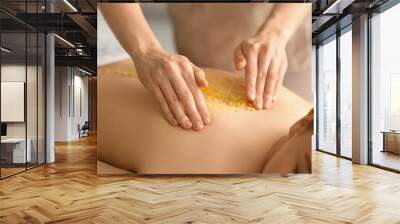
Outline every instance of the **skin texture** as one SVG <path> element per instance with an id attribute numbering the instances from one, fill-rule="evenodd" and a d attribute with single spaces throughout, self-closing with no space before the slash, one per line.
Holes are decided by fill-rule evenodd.
<path id="1" fill-rule="evenodd" d="M 113 166 L 138 173 L 149 174 L 235 174 L 269 172 L 279 172 L 279 169 L 265 168 L 269 153 L 276 155 L 281 150 L 274 144 L 288 133 L 289 128 L 310 110 L 311 105 L 304 100 L 283 87 L 281 97 L 272 110 L 250 110 L 245 101 L 245 95 L 237 88 L 243 88 L 243 78 L 236 74 L 229 73 L 216 70 L 205 69 L 210 88 L 208 92 L 204 90 L 206 102 L 213 120 L 202 132 L 188 131 L 170 125 L 161 115 L 162 111 L 157 101 L 143 86 L 138 79 L 130 76 L 134 70 L 132 62 L 127 61 L 99 68 L 98 73 L 98 159 Z M 282 172 L 304 172 L 308 169 L 297 170 L 299 159 L 289 160 L 288 167 L 283 167 Z M 304 153 L 292 153 L 286 148 L 286 157 L 304 156 Z M 296 140 L 296 146 L 305 140 Z M 214 93 L 213 89 L 218 89 L 218 94 Z M 278 161 L 282 158 L 276 157 L 274 161 Z M 231 83 L 242 83 L 237 85 Z M 305 164 L 301 166 L 310 167 Z"/>
<path id="2" fill-rule="evenodd" d="M 202 70 L 185 57 L 181 55 L 170 54 L 163 49 L 147 23 L 141 11 L 139 4 L 100 4 L 100 8 L 109 25 L 125 49 L 129 53 L 136 64 L 140 80 L 143 84 L 156 98 L 161 106 L 164 115 L 172 126 L 178 125 L 185 129 L 201 130 L 212 121 L 207 107 L 204 102 L 204 98 L 199 89 L 208 85 Z M 245 91 L 248 99 L 256 109 L 271 109 L 273 102 L 277 100 L 278 91 L 281 87 L 288 64 L 285 48 L 288 41 L 310 10 L 309 4 L 276 4 L 264 23 L 260 27 L 257 33 L 242 42 L 236 49 L 233 56 L 236 69 L 245 71 Z M 129 26 L 126 26 L 126 21 L 130 21 Z"/>

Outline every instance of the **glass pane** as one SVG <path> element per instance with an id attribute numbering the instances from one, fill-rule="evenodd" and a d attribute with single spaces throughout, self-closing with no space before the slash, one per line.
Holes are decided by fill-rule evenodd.
<path id="1" fill-rule="evenodd" d="M 1 46 L 3 50 L 1 50 L 1 125 L 2 132 L 1 141 L 1 172 L 3 177 L 25 170 L 26 160 L 30 161 L 31 150 L 26 151 L 26 131 L 25 108 L 26 74 L 26 32 L 14 33 L 2 33 L 1 35 Z"/>
<path id="2" fill-rule="evenodd" d="M 37 86 L 37 76 L 38 70 L 37 66 L 38 60 L 38 52 L 37 45 L 38 37 L 36 32 L 28 32 L 27 35 L 27 70 L 27 83 L 26 81 L 27 89 L 26 101 L 27 105 L 27 141 L 28 145 L 27 149 L 31 152 L 30 155 L 30 159 L 27 164 L 28 168 L 33 167 L 37 165 L 37 160 L 38 156 L 37 151 L 38 150 L 37 143 L 37 131 L 38 133 L 37 117 L 38 113 L 37 112 L 37 95 L 38 91 Z"/>
<path id="3" fill-rule="evenodd" d="M 45 49 L 45 35 L 39 32 L 38 39 L 39 37 L 38 44 L 38 75 L 37 79 L 38 85 L 38 141 L 37 145 L 38 147 L 38 163 L 41 164 L 45 163 L 45 56 L 46 58 Z"/>
<path id="4" fill-rule="evenodd" d="M 318 49 L 318 100 L 318 121 L 319 119 L 318 128 L 318 149 L 332 153 L 336 153 L 336 40 L 333 40 L 323 45 L 320 45 Z"/>
<path id="5" fill-rule="evenodd" d="M 26 82 L 27 90 L 26 100 L 27 108 L 26 106 L 27 116 L 27 143 L 28 145 L 27 150 L 31 152 L 30 155 L 30 160 L 27 164 L 28 169 L 29 168 L 37 166 L 38 161 L 38 141 L 37 137 L 38 127 L 38 106 L 37 108 L 38 100 L 38 87 L 37 89 L 38 75 L 38 34 L 35 30 L 27 29 L 27 78 Z M 37 13 L 39 10 L 39 6 L 37 1 L 28 1 L 26 11 L 28 13 Z M 37 21 L 32 21 L 38 17 L 33 17 L 33 19 L 31 17 L 31 23 L 37 23 Z"/>
<path id="6" fill-rule="evenodd" d="M 7 176 L 45 162 L 45 76 L 44 72 L 45 58 L 45 35 L 27 27 L 24 23 L 10 17 L 0 11 L 0 16 L 2 23 L 0 23 L 1 56 L 2 56 L 0 63 L 1 69 L 1 121 L 2 123 L 1 128 L 2 138 L 0 146 L 0 176 L 3 178 Z M 45 12 L 45 0 L 35 1 L 0 1 L 0 7 L 15 14 L 22 13 L 41 13 Z"/>
<path id="7" fill-rule="evenodd" d="M 352 156 L 352 34 L 351 30 L 340 37 L 340 62 L 341 66 L 340 91 L 340 109 L 341 131 L 341 155 L 351 158 Z"/>
<path id="8" fill-rule="evenodd" d="M 400 65 L 398 57 L 398 52 L 400 52 L 400 32 L 393 27 L 397 27 L 400 20 L 400 3 L 392 8 L 380 14 L 375 15 L 372 19 L 372 62 L 372 78 L 371 82 L 372 86 L 372 110 L 371 114 L 372 126 L 372 163 L 393 169 L 400 170 L 400 90 Z"/>
<path id="9" fill-rule="evenodd" d="M 79 128 L 81 128 L 88 119 L 88 93 L 87 95 L 88 87 L 88 77 L 77 68 L 73 68 L 73 93 L 72 120 L 72 135 L 75 139 L 79 137 Z"/>

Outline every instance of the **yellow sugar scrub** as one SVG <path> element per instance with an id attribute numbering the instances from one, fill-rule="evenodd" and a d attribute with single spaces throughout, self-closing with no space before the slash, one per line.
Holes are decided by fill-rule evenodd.
<path id="1" fill-rule="evenodd" d="M 228 110 L 240 110 L 255 111 L 255 110 L 251 103 L 246 100 L 244 88 L 244 79 L 238 74 L 233 74 L 214 69 L 204 69 L 207 79 L 209 86 L 201 89 L 206 99 L 206 101 L 209 107 L 222 107 Z M 137 73 L 134 71 L 130 71 L 114 69 L 106 69 L 105 73 L 125 76 L 137 78 Z"/>

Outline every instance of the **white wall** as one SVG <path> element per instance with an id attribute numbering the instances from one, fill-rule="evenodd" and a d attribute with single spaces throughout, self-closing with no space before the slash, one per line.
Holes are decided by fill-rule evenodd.
<path id="1" fill-rule="evenodd" d="M 25 64 L 24 66 L 20 65 L 2 65 L 1 68 L 1 81 L 20 81 L 25 82 Z M 7 137 L 25 137 L 25 123 L 23 122 L 10 122 L 12 123 L 7 123 Z M 2 110 L 6 108 L 1 108 Z"/>
<path id="2" fill-rule="evenodd" d="M 79 75 L 75 75 L 75 86 L 81 88 L 82 92 L 82 116 L 79 117 L 81 122 L 87 121 L 88 119 L 88 77 L 86 76 L 84 77 Z"/>
<path id="3" fill-rule="evenodd" d="M 17 64 L 3 64 L 1 67 L 1 81 L 4 82 L 11 81 L 24 82 L 26 85 L 26 105 L 21 108 L 21 112 L 26 114 L 26 121 L 20 122 L 7 122 L 7 137 L 12 138 L 24 138 L 25 134 L 29 140 L 33 161 L 36 162 L 36 158 L 39 158 L 39 163 L 44 163 L 44 136 L 45 132 L 44 128 L 45 124 L 44 115 L 44 79 L 43 81 L 44 75 L 42 72 L 42 67 L 30 66 L 25 67 L 25 65 Z M 0 110 L 6 110 L 11 108 L 3 108 Z M 2 95 L 3 98 L 8 96 Z M 40 153 L 38 157 L 36 153 Z"/>
<path id="4" fill-rule="evenodd" d="M 1 80 L 4 81 L 21 81 L 25 82 L 25 65 L 2 65 L 1 68 Z M 28 67 L 28 69 L 32 69 L 32 67 Z"/>
<path id="5" fill-rule="evenodd" d="M 1 68 L 1 81 L 11 81 L 26 82 L 25 78 L 26 74 L 26 69 L 25 65 L 14 65 L 10 64 L 8 65 L 2 65 Z M 25 137 L 25 122 L 7 122 L 7 136 L 10 137 Z M 28 75 L 33 74 L 37 75 L 36 74 L 36 67 L 30 66 L 28 66 L 27 69 Z M 27 95 L 29 97 L 36 97 L 36 89 L 31 93 L 28 92 Z M 32 121 L 34 119 L 29 117 L 28 118 L 28 121 Z M 6 108 L 2 108 L 3 111 Z M 29 128 L 32 125 L 28 125 Z M 32 101 L 27 99 L 29 102 Z M 30 114 L 31 113 L 28 113 L 28 117 Z M 27 78 L 31 80 L 29 77 Z M 36 85 L 36 83 L 33 84 Z M 35 107 L 36 109 L 36 104 Z M 36 117 L 35 120 L 36 122 Z"/>
<path id="6" fill-rule="evenodd" d="M 72 108 L 71 133 L 72 138 L 79 138 L 78 125 L 83 125 L 85 121 L 88 121 L 88 79 L 89 78 L 74 74 L 74 79 L 74 83 L 73 83 L 75 91 L 73 92 L 74 96 L 72 96 L 72 100 L 73 98 L 75 102 L 71 102 L 71 105 L 74 104 L 76 105 Z M 79 94 L 81 96 L 78 98 Z M 80 100 L 82 102 L 77 102 Z M 81 109 L 81 112 L 78 110 Z M 75 110 L 75 114 L 74 112 L 73 110 Z M 77 92 L 80 91 L 80 93 Z"/>
<path id="7" fill-rule="evenodd" d="M 56 67 L 55 96 L 55 141 L 70 141 L 79 137 L 78 124 L 83 125 L 88 119 L 88 78 L 75 68 L 67 67 Z M 82 112 L 80 114 L 78 105 L 81 105 Z"/>
<path id="8" fill-rule="evenodd" d="M 24 106 L 25 98 L 25 82 L 7 82 L 1 81 L 1 108 L 3 108 L 1 111 L 1 122 L 24 122 L 24 111 L 25 104 Z"/>
<path id="9" fill-rule="evenodd" d="M 68 121 L 69 117 L 69 93 L 70 75 L 70 71 L 68 67 L 56 67 L 55 70 L 55 141 L 67 141 L 69 138 L 69 125 Z"/>

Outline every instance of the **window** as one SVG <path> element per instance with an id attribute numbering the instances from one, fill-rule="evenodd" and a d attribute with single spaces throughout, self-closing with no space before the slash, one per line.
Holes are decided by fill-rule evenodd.
<path id="1" fill-rule="evenodd" d="M 336 37 L 333 37 L 333 40 L 318 46 L 318 82 L 317 86 L 318 90 L 318 112 L 317 116 L 318 122 L 318 142 L 317 149 L 331 153 L 336 153 L 336 80 Z"/>
<path id="2" fill-rule="evenodd" d="M 45 35 L 37 30 L 0 11 L 0 17 L 8 21 L 0 24 L 0 45 L 1 49 L 0 66 L 0 77 L 1 103 L 0 107 L 1 117 L 0 172 L 0 178 L 4 178 L 11 175 L 18 173 L 45 163 L 45 55 Z M 43 8 L 39 6 L 45 3 L 38 1 L 25 2 L 21 1 L 17 3 L 10 1 L 5 2 L 1 1 L 0 6 L 8 6 L 9 9 L 14 9 L 23 15 L 24 12 L 33 13 L 38 13 L 42 12 Z"/>
<path id="3" fill-rule="evenodd" d="M 346 29 L 340 37 L 340 123 L 340 154 L 345 157 L 352 158 L 352 37 L 351 26 Z"/>
<path id="4" fill-rule="evenodd" d="M 0 78 L 1 84 L 0 88 L 1 92 L 1 102 L 0 109 L 1 113 L 2 137 L 0 147 L 1 161 L 0 166 L 1 172 L 1 176 L 4 177 L 26 170 L 26 163 L 31 161 L 30 141 L 27 141 L 26 134 L 27 126 L 25 115 L 26 71 L 26 58 L 27 54 L 26 49 L 26 32 L 12 32 L 6 33 L 2 31 L 1 36 L 1 45 L 2 49 L 1 56 L 1 76 Z"/>
<path id="5" fill-rule="evenodd" d="M 317 86 L 318 92 L 317 103 L 318 135 L 317 146 L 319 150 L 347 158 L 352 158 L 352 30 L 351 24 L 340 31 L 340 36 L 335 35 L 322 42 L 318 48 L 318 55 L 317 59 L 318 69 L 318 77 Z M 339 53 L 339 58 L 336 57 Z M 337 92 L 339 87 L 340 92 Z"/>
<path id="6" fill-rule="evenodd" d="M 370 122 L 371 120 L 370 130 L 372 145 L 370 156 L 370 160 L 373 164 L 396 170 L 400 170 L 400 65 L 399 61 L 400 43 L 400 33 L 397 28 L 400 20 L 400 6 L 399 4 L 381 13 L 374 15 L 371 19 L 371 73 Z"/>

